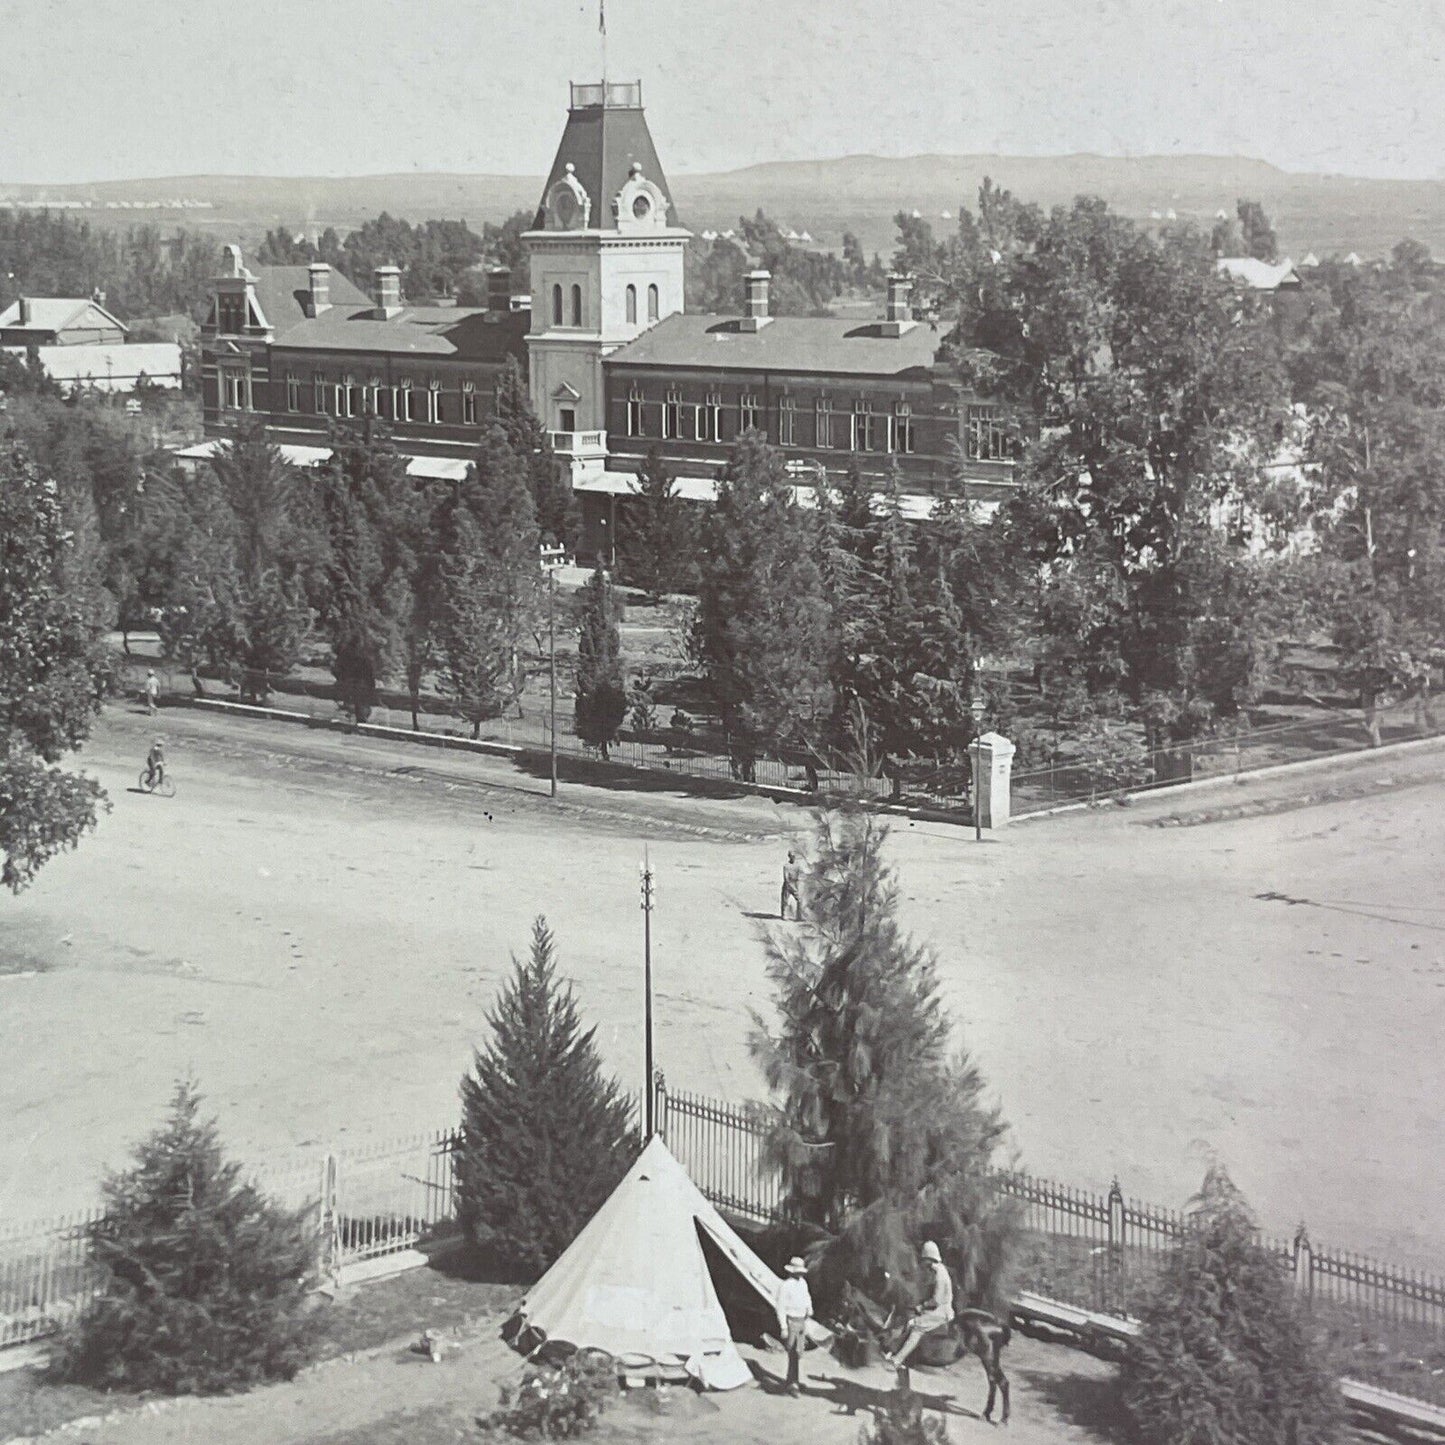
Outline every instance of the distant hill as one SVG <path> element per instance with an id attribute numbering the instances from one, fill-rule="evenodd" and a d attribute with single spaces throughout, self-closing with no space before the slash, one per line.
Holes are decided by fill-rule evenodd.
<path id="1" fill-rule="evenodd" d="M 971 204 L 985 175 L 1026 199 L 1051 207 L 1082 193 L 1097 194 L 1137 221 L 1175 217 L 1206 227 L 1241 196 L 1262 200 L 1288 252 L 1383 254 L 1404 235 L 1414 236 L 1445 258 L 1445 181 L 1399 181 L 1294 173 L 1248 158 L 1201 156 L 1115 158 L 1084 154 L 1069 156 L 932 155 L 893 159 L 866 155 L 808 162 L 771 162 L 728 172 L 670 177 L 682 220 L 695 230 L 724 230 L 759 208 L 823 246 L 838 246 L 844 229 L 856 232 L 867 251 L 891 252 L 896 210 L 918 210 L 942 233 L 961 204 Z M 58 186 L 0 185 L 0 201 L 55 202 L 108 225 L 144 221 L 197 226 L 222 238 L 254 242 L 268 228 L 279 225 L 306 232 L 332 225 L 344 230 L 383 210 L 415 220 L 431 217 L 464 218 L 476 226 L 537 205 L 542 177 L 411 172 L 392 175 L 311 178 L 195 176 Z"/>

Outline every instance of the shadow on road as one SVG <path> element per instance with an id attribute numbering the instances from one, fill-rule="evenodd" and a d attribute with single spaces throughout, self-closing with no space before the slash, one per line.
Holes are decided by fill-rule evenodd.
<path id="1" fill-rule="evenodd" d="M 1056 1374 L 1037 1371 L 1019 1371 L 1015 1377 L 1050 1406 L 1063 1419 L 1089 1434 L 1089 1438 L 1112 1445 L 1124 1439 L 1125 1419 L 1118 1383 L 1115 1378 L 1099 1378 L 1070 1374 Z"/>

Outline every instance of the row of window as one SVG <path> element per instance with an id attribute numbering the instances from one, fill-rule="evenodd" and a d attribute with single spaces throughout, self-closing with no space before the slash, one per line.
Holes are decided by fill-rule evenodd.
<path id="1" fill-rule="evenodd" d="M 476 426 L 479 417 L 475 382 L 464 379 L 460 389 L 460 415 L 451 415 L 455 408 L 455 398 L 444 393 L 440 380 L 433 378 L 424 387 L 415 385 L 412 378 L 401 378 L 389 386 L 373 376 L 360 384 L 352 374 L 330 379 L 316 371 L 310 385 L 311 413 L 349 419 L 369 415 L 390 420 L 430 424 L 457 423 Z M 224 367 L 221 372 L 221 404 L 226 409 L 251 410 L 253 406 L 250 371 Z M 287 372 L 284 379 L 287 412 L 302 412 L 303 384 L 298 374 Z"/>
<path id="2" fill-rule="evenodd" d="M 583 325 L 583 299 L 581 285 L 573 284 L 565 295 L 563 285 L 553 284 L 551 299 L 552 324 L 559 327 L 568 324 L 577 328 Z M 636 285 L 628 284 L 625 293 L 626 320 L 628 324 L 637 324 L 639 294 Z M 660 314 L 660 293 L 657 284 L 647 286 L 646 298 L 647 318 L 649 323 L 658 321 Z M 564 318 L 570 313 L 570 323 Z"/>
<path id="3" fill-rule="evenodd" d="M 851 411 L 837 409 L 826 396 L 814 401 L 812 442 L 801 439 L 796 400 L 786 395 L 779 399 L 777 441 L 781 446 L 808 445 L 821 449 L 912 454 L 915 449 L 914 420 L 910 403 L 899 401 L 887 412 L 879 412 L 869 398 L 854 400 Z M 684 402 L 679 388 L 669 388 L 661 408 L 661 438 L 719 442 L 723 437 L 724 402 L 721 393 L 708 393 L 702 402 Z M 964 450 L 969 460 L 1006 461 L 1016 457 L 1017 445 L 1002 410 L 990 405 L 969 406 L 965 419 Z M 737 403 L 738 432 L 766 427 L 765 415 L 757 394 L 743 393 Z M 645 397 L 639 387 L 632 387 L 627 400 L 626 431 L 632 437 L 646 437 Z"/>
<path id="4" fill-rule="evenodd" d="M 828 398 L 819 398 L 815 404 L 812 446 L 822 449 L 847 449 L 860 452 L 881 451 L 910 454 L 915 450 L 913 410 L 908 402 L 897 402 L 889 413 L 876 412 L 872 401 L 865 399 L 854 401 L 851 412 L 834 410 Z M 701 403 L 683 401 L 680 389 L 670 387 L 661 406 L 661 438 L 719 442 L 723 436 L 724 405 L 721 393 L 708 393 Z M 777 442 L 784 446 L 800 445 L 796 399 L 785 395 L 779 401 Z M 738 432 L 765 427 L 765 415 L 758 395 L 744 392 L 737 404 Z M 636 437 L 646 437 L 645 401 L 641 389 L 633 387 L 628 395 L 626 419 L 627 434 Z"/>

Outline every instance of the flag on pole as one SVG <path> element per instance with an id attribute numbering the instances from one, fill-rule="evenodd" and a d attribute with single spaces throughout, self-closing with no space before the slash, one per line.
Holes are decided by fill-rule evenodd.
<path id="1" fill-rule="evenodd" d="M 599 0 L 599 33 L 605 35 L 606 31 L 605 20 L 605 0 Z"/>

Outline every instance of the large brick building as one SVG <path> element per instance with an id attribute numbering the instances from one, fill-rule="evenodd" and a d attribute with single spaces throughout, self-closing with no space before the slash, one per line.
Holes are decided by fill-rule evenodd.
<path id="1" fill-rule="evenodd" d="M 934 324 L 912 318 L 907 281 L 892 278 L 884 315 L 872 321 L 771 316 L 766 272 L 751 274 L 744 316 L 697 315 L 685 311 L 683 259 L 690 234 L 681 224 L 642 110 L 640 83 L 573 85 L 567 121 L 527 245 L 531 309 L 513 311 L 502 276 L 486 309 L 407 305 L 394 267 L 377 270 L 370 297 L 325 266 L 247 268 L 233 247 L 203 334 L 206 432 L 221 436 L 240 414 L 257 413 L 298 462 L 321 459 L 330 421 L 373 414 L 387 420 L 418 474 L 460 475 L 492 408 L 497 373 L 511 355 L 525 364 L 533 403 L 583 503 L 584 551 L 609 550 L 616 542 L 618 500 L 633 491 L 638 466 L 652 445 L 662 449 L 686 497 L 706 502 L 738 434 L 756 427 L 782 450 L 801 488 L 856 466 L 872 477 L 901 476 L 907 508 L 922 515 L 940 488 L 963 478 L 968 494 L 988 508 L 1011 488 L 1011 442 L 991 407 L 962 393 L 937 357 L 943 337 Z"/>

